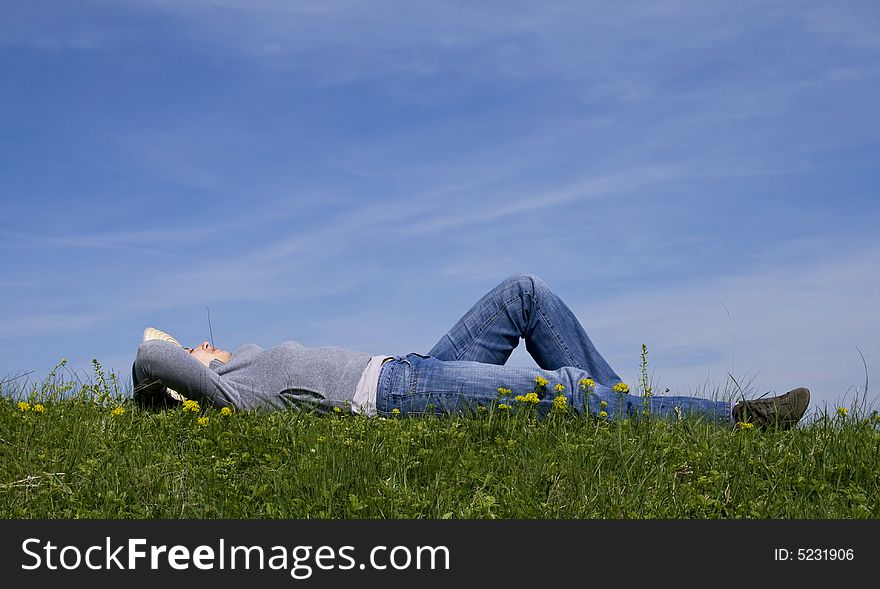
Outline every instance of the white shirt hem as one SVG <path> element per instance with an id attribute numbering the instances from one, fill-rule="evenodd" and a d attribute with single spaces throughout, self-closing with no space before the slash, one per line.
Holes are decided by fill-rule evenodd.
<path id="1" fill-rule="evenodd" d="M 352 412 L 375 418 L 377 414 L 376 402 L 378 385 L 378 381 L 382 365 L 388 360 L 392 359 L 392 356 L 372 356 L 366 366 L 357 385 L 354 396 L 352 400 Z"/>

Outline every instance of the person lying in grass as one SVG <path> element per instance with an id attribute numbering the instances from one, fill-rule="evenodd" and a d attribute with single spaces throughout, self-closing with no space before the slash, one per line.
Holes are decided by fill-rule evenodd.
<path id="1" fill-rule="evenodd" d="M 735 402 L 688 396 L 634 396 L 597 350 L 573 312 L 537 275 L 517 274 L 501 282 L 473 305 L 427 354 L 375 355 L 332 347 L 309 348 L 292 341 L 267 349 L 249 343 L 232 352 L 216 348 L 206 341 L 190 350 L 160 331 L 148 327 L 133 364 L 134 399 L 145 407 L 161 407 L 188 399 L 219 408 L 230 406 L 239 410 L 309 407 L 321 412 L 346 411 L 372 416 L 466 413 L 493 406 L 503 410 L 520 403 L 530 403 L 541 417 L 556 409 L 604 419 L 655 417 L 678 419 L 689 414 L 722 424 L 751 423 L 760 427 L 792 428 L 803 416 L 809 403 L 809 390 L 800 387 L 780 396 Z M 521 338 L 540 369 L 504 366 Z"/>

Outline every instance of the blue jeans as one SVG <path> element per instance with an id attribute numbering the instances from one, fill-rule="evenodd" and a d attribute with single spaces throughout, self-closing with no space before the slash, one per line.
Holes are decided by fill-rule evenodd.
<path id="1" fill-rule="evenodd" d="M 555 398 L 564 396 L 566 410 L 611 419 L 624 417 L 639 418 L 646 414 L 666 418 L 695 414 L 712 421 L 730 424 L 731 403 L 688 396 L 654 396 L 647 398 L 612 390 L 622 380 L 598 352 L 579 321 L 561 299 L 538 276 L 519 274 L 506 279 L 479 300 L 426 355 L 414 353 L 396 357 L 384 364 L 380 373 L 377 394 L 377 411 L 380 416 L 391 415 L 396 408 L 401 415 L 465 413 L 501 404 L 512 408 L 523 403 L 534 407 L 540 417 L 553 410 Z M 504 366 L 521 339 L 540 369 Z M 537 392 L 537 403 L 515 398 Z M 587 378 L 595 383 L 587 390 L 582 384 Z M 546 380 L 546 385 L 538 386 L 537 377 Z M 502 394 L 499 389 L 510 390 Z"/>

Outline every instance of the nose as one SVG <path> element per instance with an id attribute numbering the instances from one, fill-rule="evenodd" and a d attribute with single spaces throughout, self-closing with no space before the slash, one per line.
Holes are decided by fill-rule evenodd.
<path id="1" fill-rule="evenodd" d="M 212 348 L 209 342 L 208 341 L 204 341 L 200 346 L 200 348 L 204 349 L 206 351 L 211 351 L 211 347 Z"/>

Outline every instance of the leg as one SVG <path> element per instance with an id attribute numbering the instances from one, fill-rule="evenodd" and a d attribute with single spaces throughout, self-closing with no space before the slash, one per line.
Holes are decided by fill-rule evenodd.
<path id="1" fill-rule="evenodd" d="M 519 274 L 506 279 L 479 300 L 430 351 L 428 355 L 447 361 L 470 361 L 500 365 L 505 363 L 521 338 L 525 339 L 527 350 L 541 369 L 554 370 L 567 366 L 583 370 L 598 383 L 610 386 L 622 381 L 598 352 L 578 320 L 567 306 L 540 278 L 527 274 Z"/>
<path id="2" fill-rule="evenodd" d="M 697 416 L 728 427 L 731 422 L 731 404 L 726 401 L 717 401 L 695 397 L 653 397 L 646 399 L 634 395 L 618 393 L 598 383 L 589 391 L 581 386 L 581 380 L 591 377 L 587 371 L 568 366 L 553 370 L 513 367 L 467 361 L 444 361 L 428 356 L 411 354 L 386 362 L 380 375 L 377 397 L 378 415 L 387 416 L 396 408 L 403 415 L 438 414 L 464 414 L 501 403 L 515 407 L 524 403 L 514 398 L 535 390 L 537 376 L 546 379 L 545 393 L 536 406 L 537 414 L 543 416 L 553 410 L 555 397 L 566 396 L 566 406 L 577 415 L 591 415 L 606 419 L 632 418 L 640 420 L 645 410 L 649 416 L 672 419 L 688 416 Z M 499 395 L 498 388 L 511 389 L 511 395 Z M 564 387 L 560 393 L 555 390 L 557 383 Z"/>

